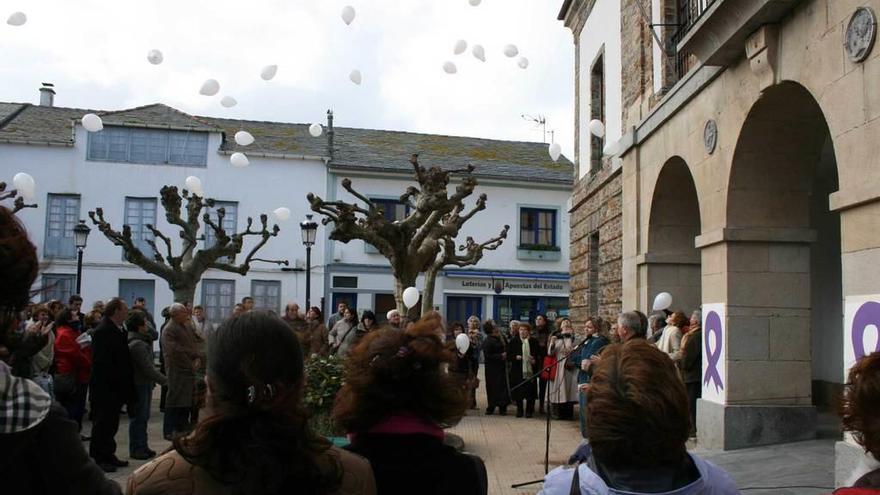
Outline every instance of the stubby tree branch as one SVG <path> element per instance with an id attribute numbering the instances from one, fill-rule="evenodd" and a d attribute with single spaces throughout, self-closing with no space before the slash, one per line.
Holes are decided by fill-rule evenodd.
<path id="1" fill-rule="evenodd" d="M 0 182 L 0 201 L 12 198 L 15 198 L 13 202 L 13 206 L 11 210 L 13 214 L 25 208 L 37 208 L 38 204 L 27 204 L 22 196 L 18 196 L 18 191 L 14 189 L 7 191 L 7 184 L 4 182 Z"/>

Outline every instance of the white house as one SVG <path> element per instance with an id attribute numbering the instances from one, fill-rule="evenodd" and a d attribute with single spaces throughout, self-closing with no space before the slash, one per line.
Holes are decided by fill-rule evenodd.
<path id="1" fill-rule="evenodd" d="M 0 103 L 0 178 L 9 182 L 14 174 L 24 170 L 36 178 L 38 208 L 21 210 L 18 214 L 28 228 L 41 257 L 43 298 L 66 299 L 75 290 L 76 256 L 71 229 L 82 218 L 93 229 L 84 252 L 82 292 L 86 305 L 97 299 L 145 297 L 153 311 L 172 303 L 172 293 L 164 281 L 123 260 L 121 249 L 113 245 L 87 220 L 89 211 L 102 206 L 107 220 L 117 229 L 129 224 L 136 239 L 150 238 L 146 224 L 153 224 L 179 244 L 175 228 L 167 223 L 158 193 L 166 183 L 183 188 L 188 175 L 200 178 L 205 194 L 227 210 L 226 228 L 238 231 L 245 228 L 247 218 L 269 213 L 282 205 L 292 210 L 291 220 L 278 223 L 282 231 L 259 252 L 258 258 L 290 260 L 289 268 L 257 262 L 245 277 L 217 270 L 206 272 L 196 292 L 194 304 L 202 304 L 214 321 L 228 315 L 234 303 L 251 294 L 259 307 L 281 311 L 286 301 L 305 303 L 305 253 L 298 223 L 309 211 L 306 194 L 312 192 L 327 198 L 345 199 L 340 178 L 351 177 L 358 189 L 374 198 L 388 200 L 400 196 L 407 185 L 410 153 L 422 153 L 422 163 L 447 167 L 475 163 L 479 191 L 489 194 L 489 208 L 467 223 L 464 234 L 479 239 L 496 234 L 505 223 L 511 226 L 511 236 L 502 248 L 486 256 L 474 270 L 446 271 L 437 286 L 436 305 L 457 319 L 470 314 L 503 319 L 541 311 L 566 312 L 568 292 L 568 234 L 566 205 L 571 191 L 572 167 L 569 161 L 551 162 L 544 143 L 522 143 L 333 127 L 319 138 L 309 136 L 308 125 L 234 120 L 190 116 L 160 103 L 116 112 L 54 107 L 52 88 L 41 88 L 41 104 Z M 311 260 L 311 303 L 329 309 L 329 304 L 346 299 L 361 309 L 386 310 L 392 306 L 392 281 L 387 262 L 360 243 L 344 245 L 327 240 L 330 228 L 321 227 Z M 91 111 L 103 117 L 104 131 L 88 133 L 79 119 Z M 239 129 L 253 133 L 256 142 L 246 147 L 238 146 L 232 138 Z M 229 157 L 235 151 L 245 152 L 251 164 L 245 168 L 231 167 Z"/>

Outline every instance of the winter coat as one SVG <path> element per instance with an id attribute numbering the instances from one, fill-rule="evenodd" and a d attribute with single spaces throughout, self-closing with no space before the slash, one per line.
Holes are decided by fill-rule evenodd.
<path id="1" fill-rule="evenodd" d="M 162 349 L 164 356 L 168 390 L 166 398 L 166 407 L 177 408 L 187 408 L 193 405 L 193 393 L 196 377 L 195 360 L 204 358 L 200 339 L 191 327 L 178 324 L 170 320 L 163 330 L 161 337 Z"/>
<path id="2" fill-rule="evenodd" d="M 82 384 L 88 383 L 90 379 L 92 364 L 92 358 L 91 347 L 83 348 L 76 340 L 80 334 L 69 326 L 62 326 L 56 329 L 56 335 L 54 347 L 56 370 L 56 374 L 72 374 L 76 375 L 77 383 Z"/>
<path id="3" fill-rule="evenodd" d="M 683 337 L 681 354 L 682 358 L 678 363 L 680 367 L 682 376 L 684 383 L 697 383 L 701 381 L 702 375 L 702 330 L 698 327 L 691 331 Z"/>
<path id="4" fill-rule="evenodd" d="M 48 373 L 54 361 L 54 349 L 55 335 L 51 331 L 46 334 L 48 340 L 44 347 L 32 357 L 32 369 L 34 376 L 43 373 Z"/>
<path id="5" fill-rule="evenodd" d="M 307 320 L 307 326 L 301 339 L 304 357 L 308 358 L 312 355 L 324 357 L 328 355 L 330 350 L 329 337 L 329 333 L 326 326 L 319 320 Z"/>
<path id="6" fill-rule="evenodd" d="M 12 376 L 4 363 L 0 362 L 0 476 L 4 493 L 14 494 L 53 495 L 77 494 L 90 495 L 121 495 L 121 489 L 116 483 L 107 479 L 103 472 L 85 451 L 75 422 L 68 419 L 65 410 L 55 402 L 33 381 Z"/>
<path id="7" fill-rule="evenodd" d="M 564 338 L 562 334 L 558 334 L 552 347 L 549 347 L 550 354 L 554 356 L 558 362 L 555 380 L 551 381 L 550 402 L 556 404 L 578 401 L 578 383 L 577 379 L 579 363 L 575 356 L 568 356 L 577 343 L 570 333 L 568 338 Z M 564 359 L 567 355 L 569 359 Z"/>
<path id="8" fill-rule="evenodd" d="M 111 403 L 126 404 L 132 402 L 136 399 L 134 384 L 133 369 L 127 341 L 127 332 L 120 328 L 111 320 L 105 317 L 101 323 L 92 334 L 92 372 L 90 383 L 89 395 L 93 403 Z"/>
<path id="9" fill-rule="evenodd" d="M 341 318 L 331 329 L 329 335 L 329 340 L 331 347 L 339 357 L 345 357 L 354 346 L 357 340 L 357 329 L 355 323 Z"/>
<path id="10" fill-rule="evenodd" d="M 517 356 L 522 356 L 522 340 L 518 335 L 508 343 L 507 354 L 507 360 L 510 364 L 509 377 L 509 382 L 511 390 L 511 399 L 515 401 L 520 400 L 535 400 L 537 397 L 537 379 L 525 384 L 518 386 L 525 379 L 531 376 L 523 373 L 522 360 L 517 360 Z M 529 365 L 530 373 L 533 374 L 541 368 L 541 361 L 538 340 L 533 337 L 529 337 L 529 350 L 534 361 Z"/>
<path id="11" fill-rule="evenodd" d="M 833 495 L 880 495 L 880 462 L 874 459 L 872 455 L 867 454 L 860 459 L 858 464 L 852 472 L 847 480 L 842 483 L 847 486 L 839 488 L 833 492 Z"/>
<path id="12" fill-rule="evenodd" d="M 500 337 L 495 335 L 489 335 L 484 343 L 483 350 L 485 365 L 485 385 L 488 407 L 506 407 L 510 402 L 507 381 L 507 366 L 506 359 L 503 355 L 507 350 L 505 345 Z"/>
<path id="13" fill-rule="evenodd" d="M 588 360 L 592 357 L 599 354 L 609 343 L 609 339 L 599 334 L 595 333 L 589 337 L 587 341 L 576 354 L 572 356 L 578 368 L 577 379 L 579 384 L 589 383 L 592 373 L 590 369 L 584 369 L 580 366 L 583 360 Z"/>
<path id="14" fill-rule="evenodd" d="M 132 362 L 134 374 L 134 381 L 136 385 L 151 385 L 155 383 L 162 385 L 167 384 L 167 378 L 156 369 L 154 365 L 153 348 L 153 339 L 151 335 L 139 333 L 140 332 L 128 331 L 128 344 Z"/>
<path id="15" fill-rule="evenodd" d="M 212 335 L 216 328 L 215 325 L 206 319 L 200 322 L 194 317 L 192 319 L 193 327 L 197 333 L 201 336 L 201 338 L 207 341 Z"/>
<path id="16" fill-rule="evenodd" d="M 684 487 L 672 491 L 656 492 L 649 492 L 653 495 L 736 495 L 740 493 L 735 484 L 726 472 L 713 464 L 694 455 L 689 454 L 699 474 L 699 478 Z M 608 487 L 601 477 L 594 472 L 585 464 L 580 464 L 578 469 L 580 493 L 592 495 L 615 495 L 620 494 L 637 495 L 641 492 L 623 491 Z M 538 495 L 570 495 L 574 471 L 573 467 L 558 467 L 546 475 L 543 488 Z"/>
<path id="17" fill-rule="evenodd" d="M 657 348 L 669 355 L 671 359 L 675 360 L 677 359 L 681 348 L 682 332 L 678 327 L 671 325 L 667 325 L 664 329 L 661 337 L 657 344 Z"/>

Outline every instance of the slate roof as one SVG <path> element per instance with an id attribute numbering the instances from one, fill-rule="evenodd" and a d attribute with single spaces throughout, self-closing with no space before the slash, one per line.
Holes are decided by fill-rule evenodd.
<path id="1" fill-rule="evenodd" d="M 329 164 L 333 168 L 382 172 L 410 173 L 409 156 L 418 152 L 421 165 L 428 167 L 461 168 L 473 163 L 477 177 L 572 185 L 573 181 L 573 163 L 563 156 L 556 163 L 550 159 L 546 144 L 380 130 L 334 127 L 334 154 Z M 119 125 L 193 130 L 224 133 L 220 152 L 242 151 L 253 154 L 327 157 L 327 129 L 321 138 L 312 138 L 308 131 L 308 124 L 285 123 L 227 119 L 189 115 L 162 104 L 155 104 L 118 111 L 103 111 L 0 102 L 0 142 L 15 142 L 39 144 L 73 145 L 74 125 L 85 113 L 99 114 L 106 125 Z M 233 135 L 242 128 L 255 136 L 255 143 L 241 148 L 234 142 Z"/>

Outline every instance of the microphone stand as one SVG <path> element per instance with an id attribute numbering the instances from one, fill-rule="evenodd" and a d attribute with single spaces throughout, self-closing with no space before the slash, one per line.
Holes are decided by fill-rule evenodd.
<path id="1" fill-rule="evenodd" d="M 586 344 L 591 336 L 587 336 L 579 343 L 567 354 L 561 359 L 555 361 L 554 363 L 544 367 L 540 370 L 509 389 L 510 393 L 511 392 L 533 381 L 537 378 L 545 371 L 547 371 L 561 362 L 565 361 L 573 354 L 578 351 Z M 551 411 L 552 407 L 550 401 L 550 383 L 546 389 L 546 407 L 545 444 L 545 457 L 544 461 L 545 475 L 549 472 L 549 451 L 550 437 Z M 510 485 L 514 489 L 539 483 L 541 483 L 545 480 L 543 479 Z M 557 377 L 559 372 L 557 368 Z"/>

